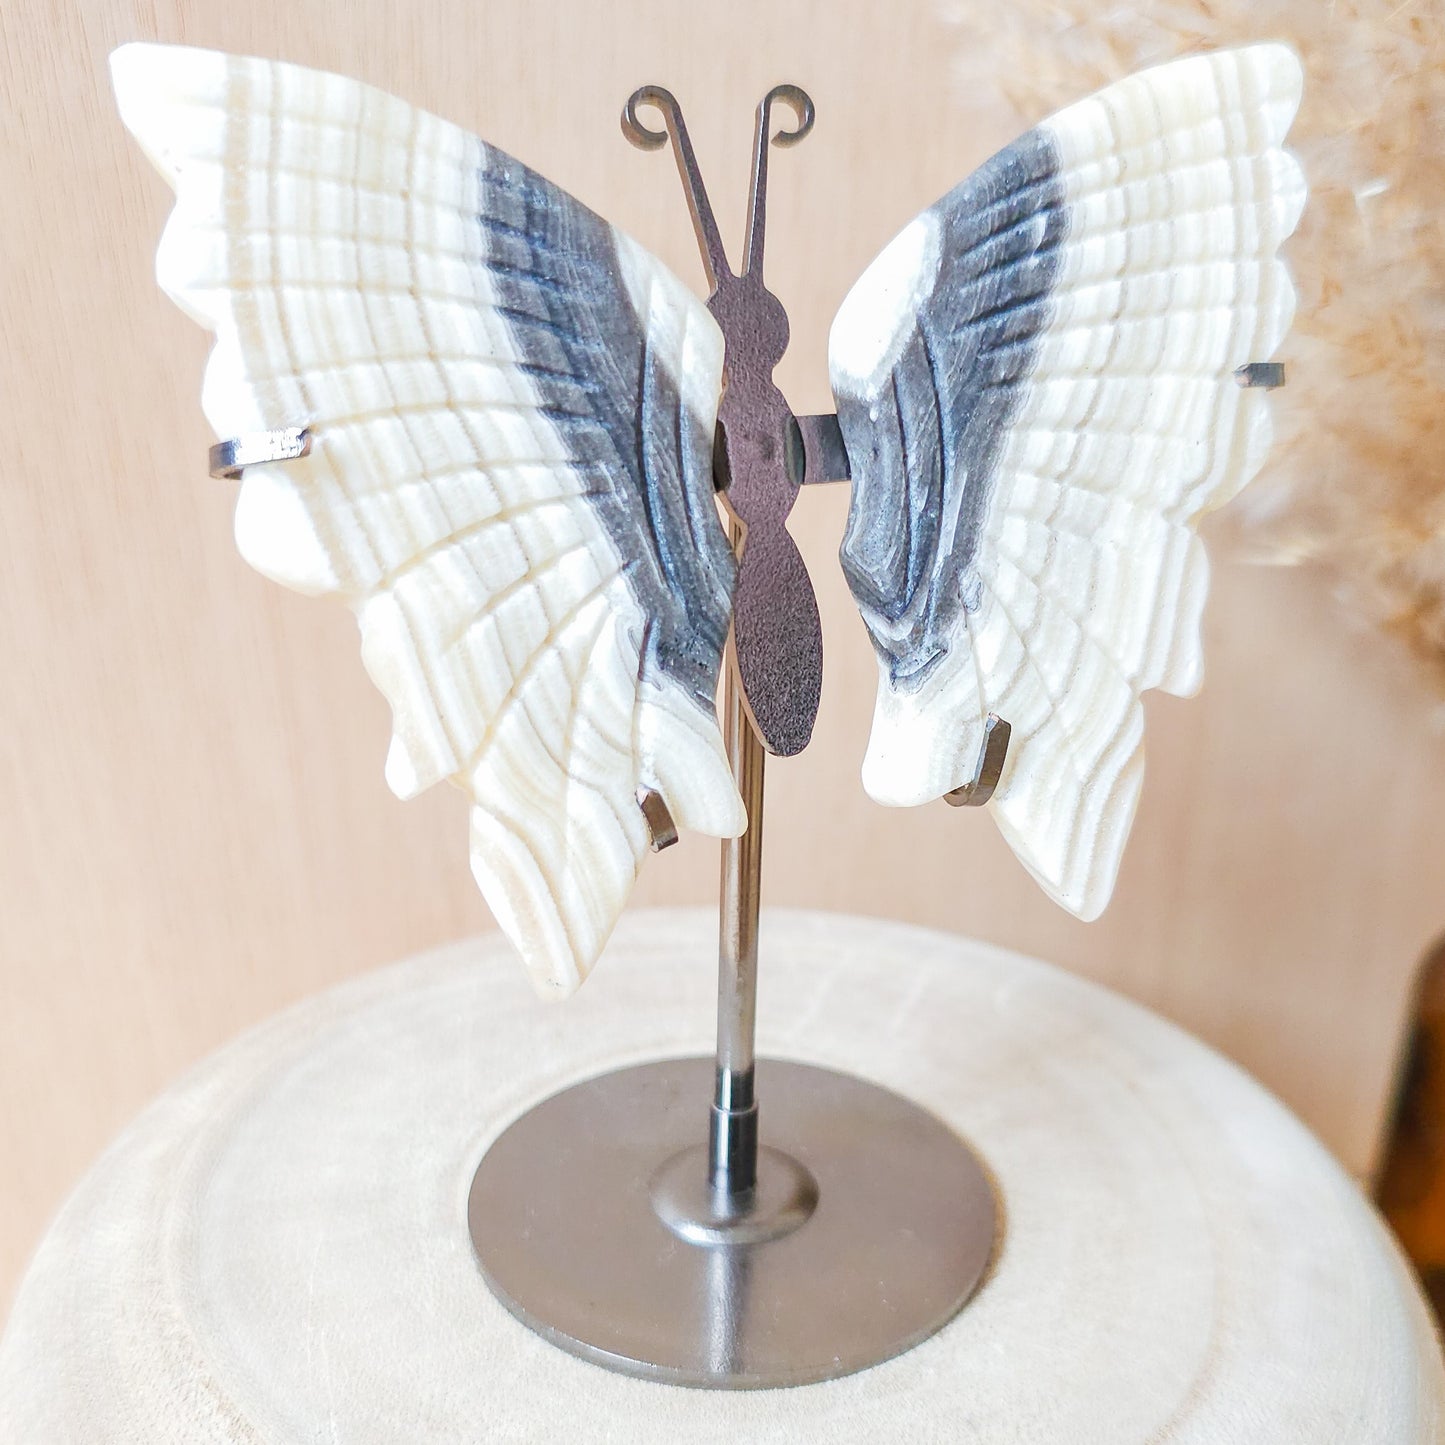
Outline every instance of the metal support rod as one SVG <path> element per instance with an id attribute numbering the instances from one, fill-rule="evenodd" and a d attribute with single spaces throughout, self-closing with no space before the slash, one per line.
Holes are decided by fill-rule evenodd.
<path id="1" fill-rule="evenodd" d="M 772 87 L 757 107 L 744 265 L 740 275 L 730 269 L 679 104 L 669 90 L 647 85 L 634 92 L 623 109 L 623 131 L 634 144 L 653 150 L 670 140 L 692 213 L 711 291 L 708 306 L 725 338 L 724 382 L 717 415 L 714 476 L 728 509 L 730 537 L 739 565 L 733 593 L 732 629 L 724 687 L 724 732 L 733 774 L 746 809 L 745 835 L 724 843 L 722 851 L 716 1085 L 709 1130 L 708 1181 L 713 1202 L 731 1216 L 751 1210 L 757 1178 L 758 1137 L 754 1074 L 757 950 L 765 747 L 786 757 L 801 751 L 811 735 L 821 690 L 821 630 L 810 580 L 785 523 L 803 481 L 800 452 L 807 441 L 771 376 L 788 343 L 787 313 L 762 280 L 769 146 L 794 144 L 808 134 L 815 118 L 811 99 L 799 87 L 787 84 Z M 640 106 L 656 107 L 666 119 L 666 130 L 650 130 L 637 117 Z M 777 102 L 795 110 L 795 128 L 775 130 L 772 117 Z"/>
<path id="2" fill-rule="evenodd" d="M 754 1085 L 754 1061 L 765 754 L 763 746 L 748 717 L 734 659 L 730 655 L 724 682 L 724 735 L 733 772 L 746 809 L 747 828 L 741 837 L 723 841 L 721 867 L 716 1082 L 709 1129 L 709 1181 L 714 1191 L 736 1199 L 752 1190 L 757 1179 L 758 1111 Z"/>

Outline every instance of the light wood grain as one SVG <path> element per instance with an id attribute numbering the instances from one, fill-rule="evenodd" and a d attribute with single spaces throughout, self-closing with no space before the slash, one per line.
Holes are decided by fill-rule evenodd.
<path id="1" fill-rule="evenodd" d="M 712 918 L 703 910 L 636 913 L 624 921 L 606 959 L 613 987 L 588 990 L 564 1013 L 534 999 L 496 936 L 381 972 L 311 1001 L 223 1051 L 150 1109 L 91 1173 L 44 1243 L 0 1348 L 0 1435 L 32 1445 L 280 1445 L 325 1438 L 370 1445 L 424 1439 L 431 1445 L 490 1440 L 1017 1442 L 1021 1445 L 1317 1445 L 1342 1439 L 1420 1445 L 1440 1439 L 1445 1373 L 1428 1312 L 1393 1242 L 1352 1182 L 1294 1119 L 1241 1073 L 1162 1021 L 1060 971 L 949 935 L 867 920 L 789 912 L 764 917 L 770 1011 L 759 1041 L 765 1053 L 851 1069 L 930 1107 L 981 1152 L 1001 1197 L 1006 1231 L 982 1291 L 945 1330 L 904 1356 L 846 1379 L 799 1389 L 718 1395 L 632 1381 L 575 1360 L 523 1328 L 488 1293 L 471 1256 L 462 1205 L 479 1154 L 520 1110 L 571 1081 L 640 1057 L 700 1052 L 708 1046 Z"/>
<path id="2" fill-rule="evenodd" d="M 954 79 L 954 60 L 988 46 L 990 6 L 968 3 L 950 25 L 933 8 L 740 0 L 723 13 L 652 0 L 601 7 L 551 0 L 427 4 L 94 0 L 77 6 L 10 0 L 0 9 L 1 274 L 0 672 L 7 688 L 0 742 L 0 1300 L 60 1198 L 105 1141 L 181 1068 L 245 1025 L 331 981 L 489 923 L 467 871 L 464 800 L 440 794 L 398 804 L 382 781 L 389 719 L 357 662 L 354 625 L 344 610 L 286 595 L 248 570 L 231 543 L 232 486 L 206 481 L 198 389 L 208 341 L 156 291 L 152 257 L 171 199 L 116 119 L 104 58 L 121 41 L 147 37 L 263 53 L 359 76 L 479 132 L 565 186 L 700 284 L 693 240 L 671 163 L 627 147 L 614 117 L 637 83 L 665 82 L 682 97 L 727 235 L 739 235 L 754 103 L 780 78 L 807 85 L 819 106 L 815 134 L 773 164 L 768 277 L 791 311 L 794 342 L 778 376 L 799 411 L 827 409 L 826 324 L 851 282 L 900 225 L 1036 116 L 1019 116 Z M 1426 692 L 1385 642 L 1353 633 L 1320 577 L 1218 562 L 1205 628 L 1206 690 L 1198 701 L 1150 700 L 1143 805 L 1113 906 L 1096 925 L 1079 925 L 1044 899 L 983 818 L 946 809 L 879 810 L 858 785 L 874 685 L 874 660 L 835 562 L 847 497 L 837 490 L 802 498 L 793 519 L 821 595 L 827 657 L 823 712 L 809 752 L 770 769 L 767 899 L 907 917 L 1001 941 L 1124 989 L 1226 1049 L 1286 1098 L 1356 1172 L 1371 1167 L 1413 962 L 1442 923 L 1445 757 Z M 716 847 L 691 840 L 648 867 L 637 900 L 703 902 L 715 889 Z"/>

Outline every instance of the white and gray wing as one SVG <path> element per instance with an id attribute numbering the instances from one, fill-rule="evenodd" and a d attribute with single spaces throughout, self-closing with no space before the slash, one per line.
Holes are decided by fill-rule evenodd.
<path id="1" fill-rule="evenodd" d="M 650 844 L 638 790 L 658 791 L 679 826 L 734 837 L 746 823 L 718 733 L 714 700 L 735 565 L 714 504 L 711 459 L 723 341 L 707 309 L 655 260 L 561 190 L 466 132 L 357 82 L 288 65 L 166 46 L 128 45 L 111 57 L 121 115 L 178 194 L 156 261 L 161 286 L 216 336 L 202 402 L 219 437 L 306 425 L 315 438 L 309 457 L 245 472 L 235 517 L 239 549 L 259 571 L 301 592 L 342 596 L 359 616 L 364 662 L 394 712 L 386 779 L 402 797 L 449 778 L 472 798 L 472 867 L 487 901 L 543 989 L 570 993 L 604 945 Z"/>
<path id="2" fill-rule="evenodd" d="M 1200 618 L 1207 587 L 1207 559 L 1193 524 L 1235 494 L 1261 466 L 1270 436 L 1264 392 L 1238 386 L 1235 368 L 1270 358 L 1293 318 L 1293 289 L 1275 250 L 1295 226 L 1306 194 L 1301 171 L 1281 146 L 1300 99 L 1301 66 L 1287 47 L 1263 45 L 1191 57 L 1133 76 L 1063 111 L 1000 153 L 907 228 L 875 261 L 842 304 L 830 337 L 830 371 L 855 482 L 842 562 L 880 658 L 880 687 L 863 780 L 878 801 L 905 806 L 936 798 L 973 778 L 990 711 L 1012 724 L 1010 754 L 991 805 L 1008 842 L 1053 897 L 1084 918 L 1098 915 L 1111 893 L 1143 777 L 1141 692 L 1152 687 L 1187 695 L 1201 680 Z"/>

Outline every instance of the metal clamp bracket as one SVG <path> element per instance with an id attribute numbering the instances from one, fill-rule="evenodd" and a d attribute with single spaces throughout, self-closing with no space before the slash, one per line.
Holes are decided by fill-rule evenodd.
<path id="1" fill-rule="evenodd" d="M 239 478 L 247 467 L 295 460 L 310 454 L 313 437 L 309 428 L 294 427 L 281 430 L 253 432 L 218 442 L 209 449 L 209 473 L 212 478 L 232 480 Z"/>
<path id="2" fill-rule="evenodd" d="M 1011 735 L 1011 725 L 996 714 L 990 712 L 985 723 L 985 732 L 973 780 L 943 795 L 951 807 L 981 806 L 991 799 L 1001 778 Z"/>
<path id="3" fill-rule="evenodd" d="M 802 480 L 804 485 L 851 481 L 851 465 L 836 412 L 796 416 L 796 422 L 804 460 Z"/>
<path id="4" fill-rule="evenodd" d="M 1237 384 L 1243 389 L 1278 389 L 1286 384 L 1285 364 L 1278 362 L 1251 362 L 1236 368 L 1233 374 Z"/>

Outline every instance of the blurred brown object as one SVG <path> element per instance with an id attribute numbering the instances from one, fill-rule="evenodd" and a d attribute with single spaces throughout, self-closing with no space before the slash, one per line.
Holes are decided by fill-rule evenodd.
<path id="1" fill-rule="evenodd" d="M 1423 1280 L 1438 1317 L 1445 1321 L 1445 938 L 1443 934 L 1425 957 L 1419 974 L 1413 1028 L 1407 1044 L 1394 1117 L 1387 1141 L 1377 1188 L 1377 1202 Z"/>

